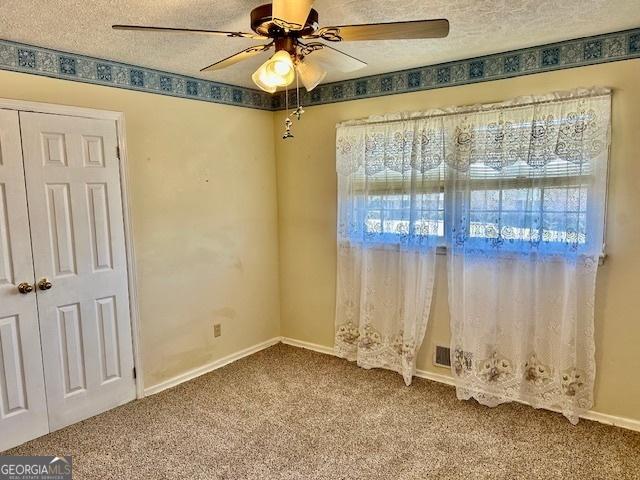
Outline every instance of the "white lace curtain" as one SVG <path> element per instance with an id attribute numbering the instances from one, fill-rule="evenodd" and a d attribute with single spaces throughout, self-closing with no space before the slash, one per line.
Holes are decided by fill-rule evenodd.
<path id="1" fill-rule="evenodd" d="M 415 355 L 425 331 L 433 283 L 435 246 L 447 246 L 452 362 L 459 398 L 472 398 L 491 406 L 513 399 L 561 411 L 573 422 L 592 405 L 594 376 L 593 309 L 598 258 L 602 254 L 610 121 L 610 92 L 601 88 L 472 107 L 455 108 L 411 115 L 381 117 L 339 125 L 337 136 L 337 163 L 339 190 L 339 242 L 336 352 L 367 367 L 387 367 L 404 373 L 407 384 L 415 368 Z"/>
<path id="2" fill-rule="evenodd" d="M 402 121 L 401 117 L 394 116 L 381 123 L 367 126 L 339 129 L 337 142 L 338 160 L 338 258 L 336 328 L 335 350 L 338 355 L 357 362 L 361 366 L 367 368 L 379 367 L 391 369 L 402 374 L 408 386 L 415 371 L 415 356 L 425 334 L 433 287 L 436 247 L 443 228 L 444 200 L 442 193 L 442 170 L 433 165 L 434 155 L 422 146 L 422 140 L 435 125 L 430 119 Z"/>

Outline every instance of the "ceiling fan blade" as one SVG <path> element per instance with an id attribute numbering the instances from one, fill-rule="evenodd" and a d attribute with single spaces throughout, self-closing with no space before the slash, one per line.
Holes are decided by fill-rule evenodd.
<path id="1" fill-rule="evenodd" d="M 144 26 L 138 25 L 112 25 L 112 29 L 117 30 L 137 31 L 158 32 L 181 33 L 190 33 L 210 35 L 233 37 L 243 38 L 262 39 L 269 38 L 252 33 L 222 31 L 202 29 L 175 28 L 171 27 Z"/>
<path id="2" fill-rule="evenodd" d="M 445 19 L 438 19 L 434 20 L 425 20 L 371 24 L 353 25 L 326 27 L 320 29 L 314 34 L 307 38 L 321 38 L 328 41 L 356 41 L 379 40 L 412 39 L 441 38 L 446 37 L 449 32 L 449 22 Z"/>
<path id="3" fill-rule="evenodd" d="M 363 61 L 323 43 L 317 42 L 311 42 L 313 43 L 303 44 L 303 49 L 309 49 L 307 55 L 313 53 L 313 60 L 320 63 L 329 70 L 336 69 L 342 72 L 347 73 L 355 71 L 366 67 L 367 63 Z"/>
<path id="4" fill-rule="evenodd" d="M 273 0 L 272 7 L 272 19 L 275 24 L 285 29 L 292 30 L 303 30 L 314 2 L 313 0 Z"/>
<path id="5" fill-rule="evenodd" d="M 222 69 L 252 57 L 258 54 L 268 50 L 272 47 L 273 43 L 270 44 L 253 46 L 226 58 L 201 69 L 200 72 L 210 71 L 214 71 Z"/>

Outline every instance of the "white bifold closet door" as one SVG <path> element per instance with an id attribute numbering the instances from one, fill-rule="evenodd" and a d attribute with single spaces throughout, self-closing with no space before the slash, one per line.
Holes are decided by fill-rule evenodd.
<path id="1" fill-rule="evenodd" d="M 55 430 L 127 402 L 135 398 L 127 268 L 116 127 L 114 121 L 20 112 L 25 173 L 31 230 L 34 268 L 36 275 L 38 307 L 50 430 Z"/>
<path id="2" fill-rule="evenodd" d="M 45 394 L 36 298 L 33 288 L 34 275 L 22 156 L 18 112 L 0 109 L 0 451 L 49 432 Z M 24 294 L 17 288 L 22 283 Z M 24 283 L 29 287 L 30 291 L 24 290 Z"/>

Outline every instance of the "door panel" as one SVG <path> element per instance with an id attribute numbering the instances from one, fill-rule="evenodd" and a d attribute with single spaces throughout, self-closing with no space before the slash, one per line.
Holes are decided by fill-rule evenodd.
<path id="1" fill-rule="evenodd" d="M 48 423 L 35 291 L 24 295 L 18 292 L 18 284 L 22 282 L 34 283 L 34 276 L 26 198 L 18 113 L 0 109 L 0 452 L 48 432 Z"/>
<path id="2" fill-rule="evenodd" d="M 60 339 L 61 359 L 63 364 L 64 392 L 64 396 L 66 397 L 86 390 L 86 373 L 84 369 L 85 363 L 84 359 L 82 325 L 80 315 L 80 305 L 78 303 L 71 305 L 66 305 L 58 308 L 58 324 Z"/>
<path id="3" fill-rule="evenodd" d="M 12 259 L 11 256 L 11 244 L 9 234 L 9 224 L 6 188 L 5 183 L 0 183 L 0 285 L 14 284 Z"/>
<path id="4" fill-rule="evenodd" d="M 98 323 L 98 329 L 100 336 L 99 353 L 99 357 L 101 361 L 102 383 L 121 377 L 121 369 L 118 339 L 118 326 L 116 318 L 116 312 L 115 297 L 109 297 L 96 300 L 96 304 Z"/>
<path id="5" fill-rule="evenodd" d="M 71 211 L 69 184 L 50 184 L 46 185 L 47 195 L 47 207 L 49 232 L 49 236 L 52 246 L 52 266 L 53 278 L 57 279 L 64 276 L 77 274 L 76 265 L 75 243 L 72 238 Z"/>
<path id="6" fill-rule="evenodd" d="M 50 427 L 54 430 L 135 399 L 127 270 L 116 128 L 113 121 L 100 120 L 20 112 L 30 219 L 32 232 L 36 279 L 48 278 L 52 285 L 51 289 L 37 291 Z"/>
<path id="7" fill-rule="evenodd" d="M 93 267 L 95 271 L 112 269 L 111 240 L 111 235 L 109 221 L 109 213 L 107 193 L 107 184 L 87 184 L 87 202 L 89 214 L 89 221 L 91 240 Z"/>
<path id="8" fill-rule="evenodd" d="M 0 350 L 2 353 L 2 360 L 0 363 L 0 377 L 2 380 L 2 415 L 6 417 L 16 412 L 24 411 L 27 407 L 24 371 L 22 364 L 22 354 L 20 346 L 19 319 L 18 314 L 0 319 Z"/>

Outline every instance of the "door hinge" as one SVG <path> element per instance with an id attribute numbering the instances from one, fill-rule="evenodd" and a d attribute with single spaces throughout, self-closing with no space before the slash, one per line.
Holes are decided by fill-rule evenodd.
<path id="1" fill-rule="evenodd" d="M 120 152 L 120 147 L 118 146 L 116 146 L 116 155 L 119 160 L 121 159 Z"/>
<path id="2" fill-rule="evenodd" d="M 136 367 L 133 367 L 133 378 L 136 379 L 137 377 Z"/>

